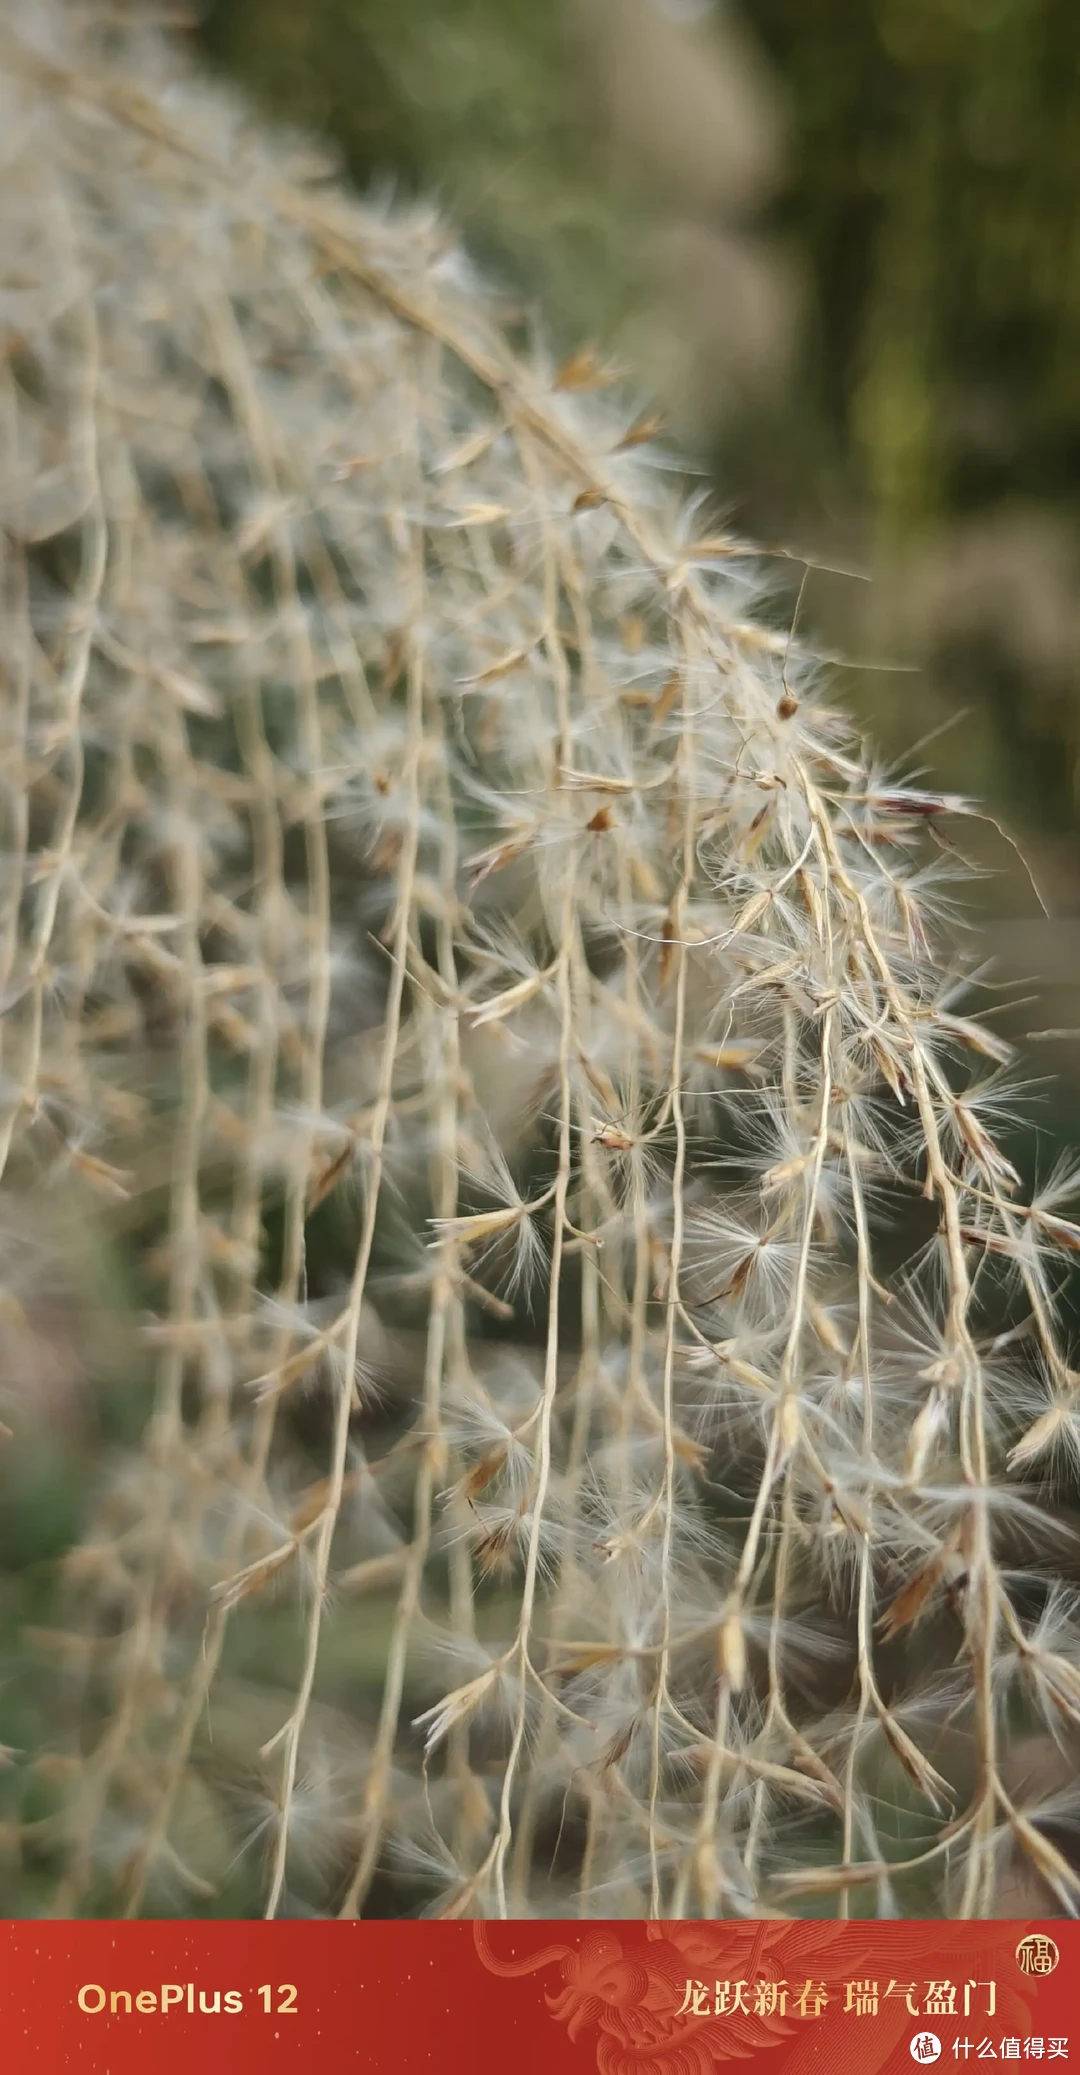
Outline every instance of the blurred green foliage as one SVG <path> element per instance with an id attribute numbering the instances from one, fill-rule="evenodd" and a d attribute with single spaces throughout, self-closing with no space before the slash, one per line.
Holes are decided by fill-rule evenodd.
<path id="1" fill-rule="evenodd" d="M 877 511 L 897 530 L 1006 497 L 1031 496 L 1076 511 L 1080 439 L 1080 17 L 1072 0 L 884 0 L 852 9 L 828 0 L 757 0 L 752 18 L 789 87 L 796 143 L 785 210 L 813 256 L 816 384 L 832 425 L 860 456 Z"/>
<path id="2" fill-rule="evenodd" d="M 804 477 L 855 501 L 870 517 L 879 572 L 899 562 L 902 586 L 913 552 L 937 563 L 938 577 L 909 600 L 907 633 L 917 657 L 930 666 L 930 698 L 973 717 L 944 747 L 946 781 L 988 797 L 1036 839 L 1060 832 L 1052 870 L 1062 902 L 1075 907 L 1075 830 L 1080 789 L 1080 12 L 1070 0 L 882 0 L 851 10 L 828 0 L 758 0 L 752 17 L 788 87 L 795 122 L 784 219 L 810 255 L 811 298 L 804 349 L 810 436 L 798 459 Z M 906 699 L 888 701 L 880 680 L 863 697 L 880 732 L 901 742 L 911 714 Z M 922 695 L 919 728 L 940 717 Z"/>

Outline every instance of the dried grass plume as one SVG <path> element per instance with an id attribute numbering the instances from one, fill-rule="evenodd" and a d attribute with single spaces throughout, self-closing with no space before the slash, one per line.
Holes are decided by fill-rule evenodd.
<path id="1" fill-rule="evenodd" d="M 773 570 L 686 493 L 649 410 L 630 408 L 595 353 L 562 363 L 483 287 L 438 218 L 354 201 L 307 147 L 273 134 L 136 19 L 4 0 L 0 41 L 0 506 L 4 633 L 0 714 L 0 1281 L 15 1304 L 26 1273 L 19 1206 L 81 1205 L 125 1256 L 141 1315 L 142 1448 L 109 1464 L 49 1638 L 70 1741 L 25 1759 L 51 1798 L 23 1835 L 58 1912 L 189 1911 L 244 1891 L 249 1909 L 623 1916 L 844 1912 L 992 1914 L 1005 1871 L 1030 1864 L 1045 1908 L 1072 1909 L 1080 1884 L 1061 1833 L 1070 1811 L 1016 1777 L 1009 1749 L 1040 1732 L 1069 1743 L 1080 1715 L 1078 1630 L 1049 1470 L 1078 1443 L 1077 1381 L 1054 1314 L 1062 1266 L 1080 1248 L 1071 1171 L 1029 1196 L 994 1134 L 1009 1105 L 1007 1046 L 969 1014 L 947 938 L 956 856 L 933 841 L 966 807 L 883 775 L 827 701 L 826 672 L 773 609 Z"/>

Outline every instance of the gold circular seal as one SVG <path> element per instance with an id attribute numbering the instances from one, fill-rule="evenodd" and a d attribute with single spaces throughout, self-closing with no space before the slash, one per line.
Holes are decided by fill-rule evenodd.
<path id="1" fill-rule="evenodd" d="M 1028 1976 L 1045 1976 L 1050 1974 L 1058 1967 L 1060 1955 L 1057 1944 L 1048 1935 L 1032 1933 L 1026 1936 L 1017 1944 L 1015 1956 L 1020 1970 Z"/>

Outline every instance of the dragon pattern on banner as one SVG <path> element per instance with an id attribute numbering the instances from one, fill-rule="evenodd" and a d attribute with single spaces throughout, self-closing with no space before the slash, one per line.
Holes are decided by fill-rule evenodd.
<path id="1" fill-rule="evenodd" d="M 950 1925 L 947 1958 L 942 1955 L 942 1925 L 925 1922 L 895 1923 L 888 1927 L 887 1967 L 880 1934 L 859 1938 L 857 1926 L 832 1922 L 765 1921 L 741 1923 L 674 1922 L 595 1927 L 571 1942 L 547 1944 L 530 1953 L 497 1954 L 486 1925 L 474 1925 L 475 1948 L 485 1969 L 504 1978 L 558 1968 L 562 1985 L 545 1995 L 548 2009 L 574 2043 L 595 2037 L 598 2075 L 710 2075 L 718 2065 L 791 2046 L 783 2061 L 785 2075 L 810 2075 L 810 2069 L 836 2075 L 877 2075 L 917 2023 L 904 1991 L 951 1988 L 938 1970 L 963 1963 L 966 1981 L 994 1987 L 993 2012 L 972 2008 L 972 2026 L 992 2016 L 994 2032 L 1021 2032 L 1029 2022 L 1030 2008 L 1022 1986 L 1003 1979 L 1002 1952 L 985 1926 Z M 747 1997 L 722 2014 L 686 2007 L 687 1989 L 695 1982 L 715 1991 L 749 1984 Z M 857 2001 L 847 1988 L 881 1991 Z M 860 2000 L 876 2003 L 877 2009 L 857 2015 Z M 728 1980 L 715 1982 L 720 1968 Z"/>

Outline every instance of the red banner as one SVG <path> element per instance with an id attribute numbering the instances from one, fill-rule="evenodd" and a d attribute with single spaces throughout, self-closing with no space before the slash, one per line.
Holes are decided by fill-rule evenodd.
<path id="1" fill-rule="evenodd" d="M 1046 2064 L 1039 2075 L 1057 2075 L 1080 2056 L 1076 1985 L 1080 1964 L 1078 1924 L 798 1923 L 453 1924 L 397 1923 L 10 1923 L 0 1927 L 0 2016 L 4 2075 L 85 2066 L 103 2075 L 242 2074 L 311 2065 L 330 2071 L 354 2065 L 408 2075 L 546 2075 L 561 2068 L 592 2075 L 714 2075 L 728 2062 L 752 2063 L 769 2075 L 904 2075 L 942 2063 L 939 2075 L 986 2061 Z"/>

